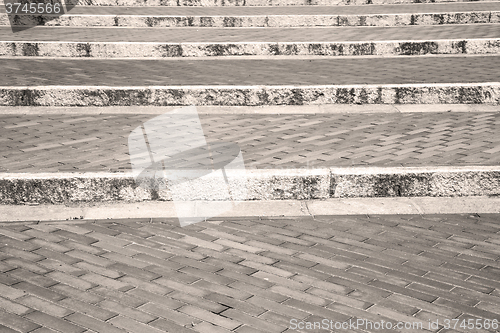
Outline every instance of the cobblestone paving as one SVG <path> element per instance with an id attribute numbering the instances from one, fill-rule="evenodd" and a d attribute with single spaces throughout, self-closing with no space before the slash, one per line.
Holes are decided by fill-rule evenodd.
<path id="1" fill-rule="evenodd" d="M 0 332 L 95 332 L 110 333 L 189 332 L 242 333 L 297 332 L 292 325 L 325 320 L 334 323 L 366 321 L 420 325 L 425 329 L 407 330 L 414 332 L 493 332 L 492 323 L 500 320 L 500 215 L 484 215 L 372 216 L 324 216 L 293 218 L 234 218 L 214 219 L 180 229 L 176 220 L 159 219 L 102 220 L 98 221 L 65 221 L 50 223 L 5 223 L 0 226 Z M 390 332 L 359 326 L 345 332 Z M 298 332 L 327 332 L 340 330 L 304 330 Z M 437 327 L 429 328 L 429 321 L 438 323 Z M 490 329 L 475 329 L 489 323 Z M 455 329 L 445 329 L 456 324 Z"/>
<path id="2" fill-rule="evenodd" d="M 458 83 L 497 82 L 500 75 L 500 56 L 454 57 L 414 57 L 346 59 L 285 59 L 263 60 L 242 59 L 176 60 L 130 60 L 36 59 L 2 59 L 0 69 L 2 86 L 59 86 L 63 85 L 78 86 L 134 86 L 221 85 L 333 85 L 431 83 Z"/>
<path id="3" fill-rule="evenodd" d="M 208 142 L 226 141 L 237 143 L 241 148 L 246 167 L 259 169 L 349 166 L 435 166 L 500 165 L 500 113 L 420 113 L 398 114 L 252 115 L 199 115 Z M 0 144 L 0 172 L 112 171 L 127 171 L 131 170 L 128 152 L 128 136 L 132 130 L 155 115 L 116 114 L 112 115 L 52 115 L 28 116 L 6 115 L 0 116 L 0 128 L 2 133 Z"/>
<path id="4" fill-rule="evenodd" d="M 414 26 L 390 27 L 352 27 L 288 28 L 177 28 L 173 29 L 143 28 L 126 28 L 116 27 L 110 28 L 88 27 L 36 27 L 13 34 L 10 27 L 0 27 L 0 41 L 47 41 L 100 42 L 152 42 L 175 43 L 204 42 L 224 43 L 241 42 L 328 42 L 417 40 L 435 40 L 491 38 L 500 38 L 500 30 L 497 25 L 485 24 L 474 24 L 470 25 Z"/>

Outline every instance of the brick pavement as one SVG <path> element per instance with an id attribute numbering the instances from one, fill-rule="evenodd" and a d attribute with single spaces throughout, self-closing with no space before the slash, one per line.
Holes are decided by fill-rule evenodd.
<path id="1" fill-rule="evenodd" d="M 338 332 L 342 329 L 295 330 L 298 324 L 326 320 L 340 323 L 357 321 L 422 323 L 424 329 L 397 330 L 415 332 L 494 332 L 500 329 L 464 329 L 470 319 L 474 326 L 500 320 L 500 215 L 496 214 L 466 215 L 331 216 L 268 218 L 232 218 L 214 219 L 180 229 L 175 219 L 82 220 L 45 223 L 3 223 L 0 227 L 0 332 L 113 332 L 176 332 L 216 332 Z M 345 332 L 390 332 L 358 326 Z M 437 328 L 429 328 L 429 320 L 440 323 Z M 446 323 L 457 327 L 447 330 Z"/>
<path id="2" fill-rule="evenodd" d="M 454 83 L 497 82 L 500 75 L 499 56 L 442 56 L 434 57 L 363 58 L 295 59 L 218 59 L 196 60 L 144 60 L 60 59 L 56 61 L 48 59 L 1 59 L 0 76 L 4 77 L 3 86 L 59 86 L 63 85 L 74 86 L 180 86 L 227 85 L 236 86 L 259 85 L 332 85 L 377 84 L 440 83 Z"/>
<path id="3" fill-rule="evenodd" d="M 262 115 L 243 114 L 231 115 L 199 115 L 208 142 L 227 141 L 237 143 L 241 148 L 246 167 L 262 169 L 315 167 L 322 168 L 340 166 L 475 166 L 500 164 L 500 140 L 496 135 L 500 130 L 500 113 L 445 113 L 372 114 Z M 128 150 L 128 136 L 132 130 L 154 116 L 145 114 L 71 115 L 57 115 L 0 115 L 0 126 L 2 134 L 0 153 L 0 172 L 110 171 L 115 172 L 131 171 Z"/>
<path id="4" fill-rule="evenodd" d="M 173 29 L 139 28 L 134 29 L 117 27 L 110 28 L 92 27 L 36 27 L 13 34 L 9 27 L 0 27 L 0 41 L 52 41 L 63 42 L 67 41 L 78 42 L 135 42 L 190 43 L 205 42 L 209 43 L 266 42 L 330 42 L 424 40 L 442 40 L 490 38 L 495 39 L 500 38 L 500 29 L 494 24 L 475 24 L 470 25 L 414 26 L 390 27 L 319 27 L 297 28 L 275 28 L 271 27 L 263 29 L 251 28 L 177 28 Z"/>

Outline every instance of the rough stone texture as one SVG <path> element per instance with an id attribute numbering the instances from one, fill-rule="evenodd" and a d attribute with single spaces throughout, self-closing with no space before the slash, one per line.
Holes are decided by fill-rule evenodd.
<path id="1" fill-rule="evenodd" d="M 164 201 L 172 201 L 172 194 L 164 179 L 147 179 L 136 182 L 133 177 L 127 174 L 86 174 L 61 176 L 57 174 L 40 176 L 20 174 L 16 176 L 0 176 L 0 204 L 24 204 L 28 203 L 49 204 L 62 204 L 88 202 L 108 202 L 119 201 L 134 202 L 155 200 Z M 245 177 L 231 179 L 229 184 L 232 189 L 242 189 L 232 192 L 232 200 L 326 199 L 329 195 L 330 176 L 327 168 L 318 170 L 287 171 L 279 170 L 267 170 L 260 172 L 255 171 L 246 173 Z M 219 189 L 226 188 L 226 183 L 217 182 L 217 178 L 199 178 L 199 179 L 182 189 L 180 193 L 175 193 L 176 200 L 227 200 L 228 198 L 213 195 Z M 194 187 L 208 189 L 200 192 Z"/>
<path id="2" fill-rule="evenodd" d="M 0 106 L 128 106 L 132 105 L 155 106 L 223 105 L 228 106 L 291 105 L 340 104 L 485 104 L 500 105 L 500 83 L 480 83 L 478 84 L 426 84 L 402 85 L 302 86 L 297 87 L 283 86 L 257 86 L 239 87 L 222 86 L 200 87 L 139 87 L 135 88 L 87 87 L 16 87 L 0 89 Z"/>
<path id="3" fill-rule="evenodd" d="M 356 174 L 335 172 L 330 174 L 329 169 L 304 170 L 285 170 L 276 169 L 246 172 L 245 178 L 231 180 L 231 188 L 240 188 L 246 190 L 232 193 L 231 200 L 300 200 L 338 198 L 373 197 L 421 197 L 496 196 L 500 195 L 500 171 L 471 171 L 429 172 L 431 171 Z M 172 201 L 172 194 L 162 179 L 151 179 L 138 183 L 129 174 L 61 175 L 28 176 L 20 174 L 16 176 L 0 176 L 0 204 L 9 205 L 17 205 L 30 203 L 43 204 L 65 204 L 78 203 L 111 202 Z M 185 193 L 176 193 L 176 200 L 189 201 L 193 200 L 220 201 L 229 199 L 212 195 L 227 184 L 208 179 L 198 180 L 195 185 L 211 191 L 198 191 L 194 188 L 184 187 Z"/>
<path id="4" fill-rule="evenodd" d="M 67 14 L 54 19 L 42 16 L 40 22 L 32 16 L 19 16 L 16 22 L 21 25 L 68 26 L 79 26 L 83 27 L 92 26 L 146 27 L 263 27 L 340 26 L 392 26 L 425 25 L 462 24 L 487 23 L 499 23 L 500 12 L 481 12 L 432 13 L 426 14 L 384 14 L 362 15 L 266 15 L 240 16 L 153 16 L 131 15 L 77 15 Z M 0 25 L 10 25 L 7 14 L 0 14 Z"/>
<path id="5" fill-rule="evenodd" d="M 433 172 L 411 173 L 377 174 L 355 175 L 332 174 L 331 185 L 331 196 L 336 198 L 349 197 L 419 197 L 423 196 L 442 197 L 467 196 L 493 196 L 500 195 L 500 171 L 465 171 L 463 172 Z"/>
<path id="6" fill-rule="evenodd" d="M 500 50 L 500 39 L 479 39 L 475 40 L 407 41 L 395 42 L 387 41 L 365 42 L 321 42 L 317 43 L 301 42 L 280 42 L 276 43 L 260 42 L 220 43 L 134 43 L 134 48 L 125 43 L 101 42 L 80 43 L 76 42 L 0 42 L 0 56 L 10 57 L 14 56 L 75 57 L 110 58 L 145 57 L 198 57 L 254 55 L 258 56 L 281 55 L 317 55 L 340 56 L 354 56 L 377 55 L 381 56 L 398 55 L 453 54 L 498 54 Z"/>

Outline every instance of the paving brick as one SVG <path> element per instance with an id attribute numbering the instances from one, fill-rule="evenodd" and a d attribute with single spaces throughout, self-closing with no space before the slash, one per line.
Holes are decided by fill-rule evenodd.
<path id="1" fill-rule="evenodd" d="M 104 227 L 104 226 L 92 223 L 85 223 L 80 225 L 81 228 L 88 229 L 89 231 L 93 231 L 96 233 L 92 234 L 92 237 L 96 238 L 96 235 L 100 234 L 102 237 L 102 235 L 115 236 L 119 234 L 120 233 L 119 231 Z"/>
<path id="2" fill-rule="evenodd" d="M 163 245 L 162 244 L 154 241 L 151 237 L 147 239 L 146 239 L 136 236 L 128 234 L 121 233 L 115 237 L 117 238 L 126 241 L 135 243 L 131 245 L 136 245 L 136 244 L 153 248 L 159 248 Z"/>
<path id="3" fill-rule="evenodd" d="M 210 264 L 221 269 L 232 270 L 232 271 L 248 275 L 253 273 L 257 270 L 252 268 L 240 265 L 229 262 L 222 261 L 217 259 L 209 258 L 204 260 L 205 263 Z M 218 270 L 217 273 L 219 272 Z"/>
<path id="4" fill-rule="evenodd" d="M 177 310 L 179 311 L 199 319 L 204 320 L 215 325 L 220 326 L 229 330 L 232 330 L 241 325 L 241 323 L 236 320 L 232 320 L 230 316 L 224 316 L 217 315 L 203 309 L 188 305 L 187 305 Z"/>
<path id="5" fill-rule="evenodd" d="M 277 276 L 266 272 L 260 271 L 253 274 L 251 275 L 254 277 L 262 279 L 273 283 L 276 285 L 281 285 L 291 289 L 302 291 L 303 291 L 310 287 L 308 284 Z"/>
<path id="6" fill-rule="evenodd" d="M 228 308 L 225 305 L 211 301 L 207 299 L 181 292 L 175 291 L 168 295 L 170 297 L 181 302 L 182 302 L 182 306 L 186 304 L 194 304 L 198 307 L 217 314 Z"/>
<path id="7" fill-rule="evenodd" d="M 126 283 L 100 275 L 92 273 L 88 273 L 86 274 L 81 276 L 82 279 L 95 284 L 104 286 L 108 288 L 117 290 L 121 291 L 125 291 L 129 290 L 133 288 L 134 287 Z"/>
<path id="8" fill-rule="evenodd" d="M 200 320 L 186 314 L 184 314 L 178 311 L 174 311 L 165 306 L 160 304 L 147 303 L 137 308 L 145 312 L 147 312 L 159 317 L 166 319 L 184 327 L 185 326 L 194 323 L 199 323 Z"/>
<path id="9" fill-rule="evenodd" d="M 273 285 L 271 282 L 264 280 L 251 276 L 244 274 L 242 274 L 232 270 L 223 268 L 225 269 L 222 270 L 217 272 L 216 274 L 228 277 L 238 281 L 253 285 L 260 288 L 265 289 Z"/>
<path id="10" fill-rule="evenodd" d="M 63 332 L 74 333 L 81 333 L 85 331 L 85 329 L 70 323 L 69 322 L 43 313 L 38 311 L 35 311 L 24 316 L 27 318 L 39 324 L 52 329 Z"/>
<path id="11" fill-rule="evenodd" d="M 51 287 L 52 290 L 58 293 L 68 297 L 72 299 L 80 300 L 87 303 L 91 304 L 93 303 L 97 303 L 103 300 L 103 298 L 94 294 L 90 293 L 62 284 L 58 284 Z"/>
<path id="12" fill-rule="evenodd" d="M 404 288 L 389 284 L 382 281 L 375 280 L 375 281 L 370 282 L 370 285 L 397 293 L 413 297 L 422 300 L 430 302 L 433 302 L 437 297 L 432 295 L 416 292 L 413 290 L 409 290 L 408 288 Z"/>
<path id="13" fill-rule="evenodd" d="M 118 279 L 123 282 L 131 285 L 136 288 L 132 289 L 127 293 L 133 293 L 138 292 L 134 290 L 145 291 L 149 293 L 153 293 L 159 295 L 165 295 L 173 291 L 172 289 L 161 286 L 153 282 L 144 281 L 134 277 L 124 276 Z"/>
<path id="14" fill-rule="evenodd" d="M 31 261 L 36 262 L 41 260 L 45 258 L 44 257 L 35 253 L 26 251 L 19 250 L 14 248 L 2 247 L 0 249 L 0 253 L 3 253 L 9 256 L 15 257 L 23 259 L 27 261 Z"/>
<path id="15" fill-rule="evenodd" d="M 217 293 L 213 293 L 206 296 L 204 298 L 211 300 L 227 307 L 228 308 L 233 308 L 253 316 L 258 316 L 267 310 L 261 307 L 247 302 L 248 300 L 242 301 L 226 296 Z"/>
<path id="16" fill-rule="evenodd" d="M 280 303 L 257 296 L 254 296 L 245 301 L 254 305 L 289 317 L 300 319 L 306 318 L 309 314 L 303 311 L 294 308 L 289 306 L 284 305 Z M 240 310 L 244 312 L 246 311 Z"/>
<path id="17" fill-rule="evenodd" d="M 12 286 L 15 288 L 37 296 L 41 298 L 49 301 L 53 301 L 55 302 L 65 298 L 65 296 L 49 289 L 38 286 L 35 285 L 28 282 L 23 281 Z"/>
<path id="18" fill-rule="evenodd" d="M 112 261 L 105 258 L 88 253 L 81 251 L 77 250 L 73 250 L 65 253 L 69 256 L 82 260 L 86 262 L 104 267 L 106 267 L 112 264 L 113 263 Z"/>
<path id="19" fill-rule="evenodd" d="M 346 315 L 339 312 L 330 310 L 326 308 L 318 306 L 295 299 L 292 298 L 282 303 L 285 305 L 291 306 L 314 315 L 321 316 L 330 320 L 339 321 L 343 322 L 351 318 L 352 314 Z"/>
<path id="20" fill-rule="evenodd" d="M 231 254 L 227 251 L 221 252 L 213 250 L 206 248 L 198 247 L 191 250 L 194 252 L 201 255 L 205 256 L 204 260 L 208 258 L 212 258 L 217 259 L 223 261 L 227 261 L 231 262 L 236 263 L 242 260 L 242 259 L 236 256 Z"/>
<path id="21" fill-rule="evenodd" d="M 46 269 L 35 263 L 33 263 L 29 261 L 21 259 L 20 259 L 9 258 L 4 260 L 4 262 L 11 266 L 15 267 L 19 267 L 19 269 L 23 269 L 30 272 L 38 274 L 45 274 L 49 272 L 50 271 Z M 13 270 L 8 273 L 13 274 Z"/>
<path id="22" fill-rule="evenodd" d="M 112 289 L 101 286 L 98 287 L 91 289 L 91 292 L 100 296 L 105 300 L 110 300 L 121 304 L 127 307 L 135 308 L 145 303 L 145 301 L 131 296 L 126 293 Z"/>
<path id="23" fill-rule="evenodd" d="M 98 304 L 100 308 L 101 307 L 107 310 L 129 317 L 142 323 L 147 323 L 159 317 L 153 316 L 146 313 L 142 311 L 125 306 L 119 303 L 108 300 L 104 300 Z M 113 318 L 110 322 L 114 322 Z M 115 320 L 118 317 L 114 317 Z"/>
<path id="24" fill-rule="evenodd" d="M 24 296 L 26 292 L 22 290 L 15 288 L 2 284 L 0 284 L 0 294 L 4 297 L 11 299 L 15 299 Z"/>
<path id="25" fill-rule="evenodd" d="M 239 249 L 231 248 L 227 250 L 224 252 L 236 256 L 234 257 L 239 259 L 231 262 L 235 263 L 239 263 L 243 261 L 243 259 L 244 259 L 264 264 L 272 264 L 276 262 L 276 260 L 269 258 L 265 256 L 248 252 Z"/>
<path id="26" fill-rule="evenodd" d="M 274 266 L 295 274 L 292 278 L 293 280 L 297 274 L 300 275 L 307 276 L 320 280 L 325 280 L 330 277 L 330 275 L 323 273 L 317 271 L 310 268 L 306 268 L 302 266 L 298 265 L 290 264 L 286 262 L 281 261 L 273 265 Z"/>
<path id="27" fill-rule="evenodd" d="M 176 309 L 186 304 L 175 300 L 169 296 L 168 297 L 143 290 L 138 288 L 135 288 L 126 293 L 129 295 L 140 299 L 145 302 L 150 302 L 163 305 L 169 307 L 167 308 Z"/>
<path id="28" fill-rule="evenodd" d="M 195 287 L 202 288 L 206 290 L 211 292 L 215 292 L 231 297 L 241 300 L 247 299 L 253 295 L 246 292 L 226 286 L 215 284 L 204 280 L 200 280 L 192 284 Z"/>
<path id="29" fill-rule="evenodd" d="M 333 292 L 337 294 L 345 295 L 348 294 L 354 290 L 338 284 L 337 284 L 319 280 L 314 278 L 308 277 L 309 276 L 296 275 L 291 279 L 302 282 L 323 290 Z"/>
<path id="30" fill-rule="evenodd" d="M 402 279 L 397 278 L 393 276 L 389 276 L 383 273 L 380 273 L 375 271 L 371 271 L 363 268 L 357 267 L 353 267 L 347 270 L 350 273 L 357 274 L 368 277 L 373 279 L 377 279 L 382 280 L 388 283 L 396 285 L 402 287 L 404 287 L 409 284 L 409 282 Z"/>
<path id="31" fill-rule="evenodd" d="M 335 260 L 335 256 L 333 259 L 327 259 L 314 255 L 306 253 L 303 253 L 296 256 L 303 259 L 308 260 L 325 265 L 331 267 L 333 267 L 341 269 L 346 269 L 352 266 L 342 261 Z"/>
<path id="32" fill-rule="evenodd" d="M 181 270 L 175 271 L 174 271 L 169 268 L 165 268 L 162 266 L 151 265 L 146 268 L 149 271 L 154 272 L 161 275 L 163 277 L 159 280 L 155 280 L 156 284 L 158 281 L 162 281 L 166 279 L 170 279 L 176 281 L 188 284 L 194 283 L 194 282 L 199 280 L 200 278 L 193 275 L 186 274 L 180 271 Z"/>
<path id="33" fill-rule="evenodd" d="M 190 285 L 185 285 L 185 284 L 170 280 L 171 279 L 158 278 L 160 279 L 155 280 L 155 282 L 165 286 L 169 288 L 190 294 L 195 296 L 202 297 L 210 293 L 210 292 L 196 286 Z"/>
<path id="34" fill-rule="evenodd" d="M 155 279 L 161 276 L 161 275 L 152 272 L 146 271 L 148 270 L 138 268 L 125 264 L 120 263 L 116 263 L 109 266 L 107 267 L 110 269 L 125 273 L 125 274 L 130 275 L 143 280 L 150 281 Z"/>
<path id="35" fill-rule="evenodd" d="M 349 296 L 361 300 L 369 302 L 376 303 L 381 299 L 379 298 L 385 298 L 391 294 L 389 291 L 367 284 L 351 281 L 341 278 L 335 277 L 331 277 L 326 281 L 330 282 L 345 286 L 355 290 L 349 294 Z"/>
<path id="36" fill-rule="evenodd" d="M 272 266 L 267 265 L 249 260 L 245 260 L 243 261 L 238 263 L 238 264 L 256 269 L 260 271 L 266 272 L 272 274 L 282 277 L 290 277 L 294 275 L 294 273 L 289 272 L 285 270 Z"/>
<path id="37" fill-rule="evenodd" d="M 447 318 L 455 318 L 460 315 L 460 311 L 436 305 L 435 304 L 420 300 L 408 296 L 397 294 L 392 294 L 386 299 L 390 300 L 394 300 L 396 302 L 421 309 Z"/>
<path id="38" fill-rule="evenodd" d="M 2 297 L 1 299 L 0 297 L 0 307 L 3 311 L 12 313 L 21 316 L 28 313 L 32 311 L 33 310 L 28 307 L 24 306 L 16 302 L 11 301 L 8 299 Z"/>
<path id="39" fill-rule="evenodd" d="M 1 324 L 0 325 L 0 330 L 5 333 L 15 333 L 20 331 L 14 330 L 8 327 Z"/>
<path id="40" fill-rule="evenodd" d="M 433 303 L 437 305 L 442 305 L 450 308 L 456 310 L 464 312 L 468 314 L 476 316 L 482 318 L 499 318 L 497 314 L 479 308 L 466 305 L 461 302 L 461 303 L 440 298 Z"/>
<path id="41" fill-rule="evenodd" d="M 46 301 L 34 296 L 27 296 L 15 300 L 18 302 L 26 306 L 45 313 L 51 316 L 57 317 L 61 318 L 66 316 L 69 314 L 73 313 L 73 311 L 67 309 L 59 306 L 52 302 Z"/>
<path id="42" fill-rule="evenodd" d="M 145 262 L 149 264 L 149 265 L 145 267 L 149 267 L 152 264 L 159 266 L 166 269 L 176 270 L 181 268 L 185 266 L 183 264 L 168 260 L 161 259 L 155 256 L 154 256 L 147 254 L 142 253 L 135 256 L 134 255 L 134 259 L 135 259 Z M 168 259 L 171 255 L 169 253 Z"/>
<path id="43" fill-rule="evenodd" d="M 6 228 L 0 228 L 0 234 L 20 241 L 25 241 L 30 239 L 34 237 L 32 236 L 31 236 L 28 234 L 21 232 L 17 232 L 13 230 L 10 230 Z"/>
<path id="44" fill-rule="evenodd" d="M 207 322 L 201 322 L 194 327 L 192 328 L 198 332 L 203 333 L 228 333 L 231 332 L 227 330 L 218 326 L 213 325 Z"/>
<path id="45" fill-rule="evenodd" d="M 96 265 L 86 262 L 82 261 L 75 264 L 73 265 L 76 267 L 82 270 L 90 272 L 107 277 L 112 279 L 116 279 L 124 275 L 122 273 L 109 269 Z"/>
<path id="46" fill-rule="evenodd" d="M 120 224 L 114 224 L 116 225 L 112 225 L 108 226 L 108 228 L 119 231 L 122 233 L 124 233 L 136 236 L 142 238 L 147 238 L 153 236 L 154 234 L 144 230 L 140 230 L 135 228 L 131 228 L 127 226 Z"/>
<path id="47" fill-rule="evenodd" d="M 185 267 L 181 269 L 178 271 L 194 276 L 212 283 L 214 283 L 222 285 L 226 285 L 231 283 L 235 281 L 234 279 L 211 273 L 206 273 L 208 272 L 192 267 Z"/>
<path id="48" fill-rule="evenodd" d="M 74 312 L 90 316 L 97 319 L 101 321 L 105 321 L 119 314 L 118 313 L 110 311 L 94 305 L 74 299 L 67 298 L 60 301 L 59 304 L 69 309 L 74 310 L 71 312 Z M 82 325 L 80 325 L 86 327 L 88 326 Z"/>
<path id="49" fill-rule="evenodd" d="M 8 272 L 7 274 L 12 277 L 20 280 L 24 280 L 39 286 L 44 287 L 49 287 L 53 285 L 59 283 L 49 277 L 27 271 L 23 269 L 19 268 Z"/>
<path id="50" fill-rule="evenodd" d="M 126 256 L 133 256 L 137 254 L 138 254 L 138 252 L 126 247 L 122 247 L 116 246 L 105 241 L 99 241 L 97 242 L 92 244 L 93 247 L 104 250 L 106 250 L 102 252 L 105 253 L 105 251 L 119 253 Z"/>
<path id="51" fill-rule="evenodd" d="M 272 301 L 281 303 L 281 302 L 285 301 L 288 297 L 265 289 L 260 288 L 254 285 L 245 283 L 240 281 L 231 284 L 230 286 L 236 289 L 242 290 L 250 293 L 254 295 L 254 296 L 258 296 Z"/>
<path id="52" fill-rule="evenodd" d="M 260 241 L 254 240 L 252 240 L 247 242 L 244 244 L 260 249 L 262 251 L 266 250 L 285 255 L 291 255 L 289 256 L 296 254 L 296 251 L 288 249 L 285 249 L 281 247 L 268 243 L 267 243 Z M 282 243 L 281 240 L 280 243 Z"/>
<path id="53" fill-rule="evenodd" d="M 214 242 L 202 240 L 198 238 L 187 236 L 184 237 L 178 240 L 183 242 L 201 247 L 203 247 L 211 249 L 217 251 L 222 251 L 226 248 L 224 246 L 219 244 L 215 244 Z"/>
<path id="54" fill-rule="evenodd" d="M 163 332 L 163 331 L 150 326 L 139 322 L 124 316 L 118 316 L 108 321 L 112 324 L 124 330 L 129 331 L 135 332 L 152 333 L 158 333 Z"/>
<path id="55" fill-rule="evenodd" d="M 0 322 L 4 325 L 18 332 L 29 332 L 35 329 L 41 326 L 37 324 L 20 316 L 4 312 L 5 311 L 0 311 Z"/>
<path id="56" fill-rule="evenodd" d="M 47 276 L 61 283 L 63 283 L 82 290 L 86 290 L 92 288 L 96 286 L 97 285 L 93 283 L 89 283 L 89 282 L 79 278 L 60 272 L 52 272 L 46 275 Z"/>
<path id="57" fill-rule="evenodd" d="M 64 230 L 59 230 L 52 232 L 55 235 L 63 237 L 74 241 L 78 243 L 78 244 L 82 244 L 89 245 L 98 241 L 97 239 L 87 236 L 78 234 Z"/>
<path id="58" fill-rule="evenodd" d="M 214 265 L 203 262 L 197 261 L 190 258 L 183 257 L 179 256 L 175 256 L 171 258 L 168 259 L 170 260 L 182 264 L 182 265 L 194 267 L 208 272 L 216 272 L 222 269 L 223 268 Z"/>
<path id="59" fill-rule="evenodd" d="M 56 251 L 57 249 L 52 248 L 52 249 L 41 248 L 33 252 L 52 260 L 53 260 L 66 264 L 71 265 L 78 262 L 82 260 L 82 259 L 72 257 L 60 252 Z M 66 248 L 65 248 L 64 252 L 71 250 Z"/>
<path id="60" fill-rule="evenodd" d="M 455 301 L 469 306 L 473 306 L 478 303 L 478 300 L 452 293 L 438 289 L 423 285 L 416 283 L 412 283 L 406 288 L 410 289 L 415 290 L 436 296 L 443 299 Z"/>
<path id="61" fill-rule="evenodd" d="M 321 264 L 312 267 L 311 270 L 312 270 L 324 273 L 329 274 L 327 280 L 331 280 L 333 276 L 337 276 L 343 280 L 347 280 L 361 283 L 366 284 L 374 278 L 370 277 L 367 277 L 356 274 L 350 273 L 344 270 L 336 268 Z"/>
<path id="62" fill-rule="evenodd" d="M 78 325 L 92 330 L 96 332 L 122 333 L 128 332 L 126 330 L 120 329 L 113 326 L 100 320 L 96 320 L 95 318 L 79 313 L 75 313 L 65 318 L 73 323 Z"/>
<path id="63" fill-rule="evenodd" d="M 188 333 L 192 333 L 196 331 L 194 331 L 185 327 L 180 326 L 169 320 L 163 319 L 164 318 L 160 318 L 148 324 L 165 332 L 171 332 Z M 193 325 L 188 325 L 188 327 L 189 327 Z"/>

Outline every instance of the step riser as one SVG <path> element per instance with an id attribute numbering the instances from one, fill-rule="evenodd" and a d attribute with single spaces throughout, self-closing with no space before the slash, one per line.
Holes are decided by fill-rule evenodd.
<path id="1" fill-rule="evenodd" d="M 359 86 L 314 86 L 294 87 L 274 86 L 234 87 L 222 86 L 200 87 L 139 87 L 135 88 L 85 87 L 34 87 L 0 88 L 0 106 L 128 106 L 132 105 L 145 106 L 173 106 L 206 105 L 237 106 L 284 105 L 352 104 L 485 104 L 500 105 L 500 83 L 480 84 L 442 84 Z"/>
<path id="2" fill-rule="evenodd" d="M 267 170 L 247 172 L 246 183 L 237 182 L 246 186 L 246 197 L 234 200 L 299 200 L 341 198 L 386 197 L 424 197 L 491 196 L 500 195 L 500 171 L 424 172 L 391 173 L 387 172 L 363 174 L 335 173 L 325 169 L 294 172 L 279 170 Z M 33 176 L 0 176 L 0 204 L 18 205 L 27 203 L 48 204 L 65 204 L 89 202 L 117 202 L 172 201 L 172 195 L 168 189 L 160 190 L 140 187 L 130 175 L 88 175 L 82 176 L 70 175 L 64 176 L 56 175 Z M 201 193 L 191 193 L 184 200 L 203 200 L 214 201 L 213 197 Z"/>
<path id="3" fill-rule="evenodd" d="M 244 16 L 225 17 L 221 16 L 157 16 L 99 15 L 74 15 L 68 14 L 55 19 L 50 16 L 37 17 L 25 15 L 12 17 L 11 20 L 18 26 L 33 26 L 37 25 L 50 26 L 64 26 L 71 27 L 75 26 L 88 27 L 93 26 L 110 27 L 114 26 L 121 27 L 245 27 L 303 27 L 326 26 L 382 26 L 433 25 L 458 24 L 477 24 L 500 23 L 500 12 L 464 12 L 462 13 L 430 14 L 399 14 L 377 15 L 300 15 Z M 0 18 L 0 25 L 7 26 L 11 25 L 9 18 L 5 13 Z"/>
<path id="4" fill-rule="evenodd" d="M 305 43 L 301 42 L 281 43 L 189 43 L 135 43 L 123 42 L 117 43 L 95 42 L 89 43 L 67 42 L 0 42 L 0 57 L 78 57 L 105 58 L 152 58 L 192 57 L 235 56 L 273 56 L 282 55 L 293 56 L 297 55 L 346 56 L 401 56 L 435 54 L 449 55 L 454 54 L 500 54 L 500 39 L 481 39 L 477 40 L 457 40 L 453 41 L 443 40 L 438 41 L 364 42 Z"/>

